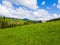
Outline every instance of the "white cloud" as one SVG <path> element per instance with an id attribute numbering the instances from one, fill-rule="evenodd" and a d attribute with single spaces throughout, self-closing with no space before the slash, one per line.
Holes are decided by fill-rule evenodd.
<path id="1" fill-rule="evenodd" d="M 5 7 L 7 6 L 0 5 L 0 16 L 10 17 L 17 18 L 19 16 L 15 15 L 12 15 L 17 12 L 13 12 L 15 11 L 11 8 Z"/>
<path id="2" fill-rule="evenodd" d="M 50 10 L 52 8 L 50 7 L 46 7 L 46 9 Z"/>
<path id="3" fill-rule="evenodd" d="M 60 15 L 54 14 L 53 13 L 53 17 L 56 18 L 60 18 Z"/>
<path id="4" fill-rule="evenodd" d="M 49 20 L 51 19 L 60 17 L 60 14 L 59 16 L 56 14 L 49 14 L 49 12 L 48 11 L 43 9 L 39 9 L 34 11 L 27 10 L 21 7 L 18 8 L 14 10 L 14 9 L 10 7 L 12 7 L 12 3 L 11 5 L 10 2 L 6 1 L 2 1 L 4 2 L 3 5 L 0 5 L 0 16 L 4 16 L 8 17 L 19 18 L 21 19 L 26 18 L 33 20 L 40 20 L 44 21 Z M 10 6 L 7 5 L 9 4 Z M 29 5 L 28 7 L 30 7 Z M 7 3 L 6 4 L 6 2 L 7 2 Z M 4 4 L 5 4 L 5 5 L 4 6 Z"/>
<path id="5" fill-rule="evenodd" d="M 45 4 L 45 1 L 44 1 L 40 4 L 43 5 Z"/>
<path id="6" fill-rule="evenodd" d="M 37 0 L 18 0 L 20 1 L 16 0 L 7 0 L 17 4 L 25 6 L 31 9 L 35 9 L 34 10 L 38 8 L 37 4 Z"/>
<path id="7" fill-rule="evenodd" d="M 60 0 L 58 0 L 57 8 L 60 9 Z"/>
<path id="8" fill-rule="evenodd" d="M 60 3 L 60 0 L 58 0 L 58 3 Z"/>
<path id="9" fill-rule="evenodd" d="M 60 9 L 60 4 L 59 5 L 58 3 L 57 8 Z"/>
<path id="10" fill-rule="evenodd" d="M 37 10 L 33 12 L 35 16 L 36 16 L 40 17 L 44 15 L 48 15 L 48 11 L 47 11 L 43 9 L 38 9 L 40 10 Z"/>
<path id="11" fill-rule="evenodd" d="M 26 10 L 25 10 L 21 8 L 21 7 L 15 10 L 11 9 L 13 8 L 7 8 L 6 6 L 2 6 L 1 4 L 0 9 L 0 15 L 8 17 L 19 18 L 21 19 L 26 18 L 33 20 L 39 20 L 45 18 L 44 15 L 46 16 L 47 15 L 47 11 L 43 10 L 39 9 L 41 10 L 33 11 L 34 12 Z M 2 11 L 1 12 L 1 10 L 2 10 Z M 41 12 L 41 13 L 40 14 L 40 12 Z M 41 17 L 43 18 L 40 18 Z"/>
<path id="12" fill-rule="evenodd" d="M 53 7 L 57 5 L 55 4 L 54 2 Z"/>
<path id="13" fill-rule="evenodd" d="M 9 13 L 8 9 L 4 6 L 1 6 L 0 4 L 0 15 L 8 15 Z"/>
<path id="14" fill-rule="evenodd" d="M 11 3 L 8 1 L 4 1 L 3 0 L 2 5 L 8 7 L 9 8 L 13 8 L 12 3 Z"/>

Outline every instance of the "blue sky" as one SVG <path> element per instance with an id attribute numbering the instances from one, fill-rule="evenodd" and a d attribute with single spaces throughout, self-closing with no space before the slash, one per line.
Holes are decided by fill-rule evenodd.
<path id="1" fill-rule="evenodd" d="M 56 5 L 58 2 L 58 0 L 37 0 L 39 7 L 43 8 L 42 7 L 44 8 L 47 7 L 53 7 L 51 6 L 55 3 Z M 43 5 L 40 4 L 44 1 L 47 2 Z"/>
<path id="2" fill-rule="evenodd" d="M 44 19 L 44 18 L 48 19 L 47 16 L 49 17 L 50 16 L 52 18 L 55 15 L 55 16 L 59 17 L 60 16 L 60 0 L 20 0 L 18 1 L 18 0 L 0 0 L 0 5 L 2 3 L 2 6 L 1 7 L 5 6 L 4 7 L 7 7 L 8 8 L 8 10 L 4 8 L 4 10 L 7 10 L 7 12 L 6 13 L 9 12 L 10 13 L 11 11 L 8 11 L 8 10 L 13 10 L 14 12 L 16 12 L 18 8 L 18 12 L 17 13 L 14 13 L 14 15 L 12 14 L 12 16 L 14 17 L 14 16 L 16 17 L 16 16 L 18 17 L 18 15 L 17 14 L 18 14 L 18 12 L 20 13 L 20 12 L 22 13 L 22 15 L 20 15 L 22 17 L 23 14 L 23 18 L 24 16 L 29 14 L 29 16 L 26 16 L 26 17 L 31 19 L 31 18 L 34 18 L 34 19 L 36 18 L 38 19 L 37 16 L 39 17 L 40 20 L 40 17 L 42 15 L 42 17 L 44 17 L 44 18 L 41 18 Z M 26 12 L 21 12 L 21 9 L 22 11 L 26 11 Z M 27 14 L 24 14 L 24 13 L 27 13 Z M 4 12 L 2 11 L 2 13 Z M 59 15 L 59 16 L 56 16 Z M 9 5 L 11 5 L 9 6 Z M 40 13 L 40 12 L 42 12 Z M 53 15 L 51 16 L 51 15 Z M 3 8 L 2 8 L 3 9 Z M 11 8 L 11 9 L 10 9 Z M 13 8 L 14 8 L 14 9 Z M 1 12 L 1 11 L 0 11 Z M 12 12 L 13 13 L 13 12 Z M 32 15 L 32 16 L 31 15 Z M 45 16 L 45 17 L 44 16 Z M 50 19 L 50 18 L 49 19 Z"/>
<path id="3" fill-rule="evenodd" d="M 60 10 L 57 8 L 58 0 L 37 0 L 38 3 L 37 4 L 39 7 L 47 10 L 46 7 L 50 8 L 52 9 L 48 10 L 50 13 L 58 13 L 58 15 Z M 47 2 L 43 5 L 40 4 L 44 1 Z M 54 2 L 56 4 L 57 5 L 53 7 Z"/>
<path id="4" fill-rule="evenodd" d="M 0 5 L 2 2 L 2 0 L 0 0 Z"/>

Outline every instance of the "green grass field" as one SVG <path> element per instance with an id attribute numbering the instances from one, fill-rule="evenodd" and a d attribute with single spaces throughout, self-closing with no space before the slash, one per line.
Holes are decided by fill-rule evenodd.
<path id="1" fill-rule="evenodd" d="M 59 21 L 55 21 L 43 23 L 34 24 L 21 26 L 17 27 L 4 29 L 0 29 L 0 45 L 60 45 L 60 19 Z"/>

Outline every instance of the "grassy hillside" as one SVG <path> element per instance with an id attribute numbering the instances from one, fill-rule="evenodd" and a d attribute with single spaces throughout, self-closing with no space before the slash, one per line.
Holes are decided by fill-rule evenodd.
<path id="1" fill-rule="evenodd" d="M 0 28 L 9 28 L 18 26 L 27 25 L 29 24 L 40 23 L 40 21 L 36 21 L 26 20 L 24 18 L 24 20 L 12 18 L 2 17 L 0 17 Z"/>
<path id="2" fill-rule="evenodd" d="M 22 26 L 11 28 L 4 29 L 0 29 L 0 45 L 60 45 L 60 20 L 58 21 L 56 21 L 43 23 L 34 24 Z"/>
<path id="3" fill-rule="evenodd" d="M 19 26 L 24 24 L 25 21 L 23 20 L 16 19 L 12 18 L 0 17 L 0 28 L 4 28 L 13 27 Z"/>

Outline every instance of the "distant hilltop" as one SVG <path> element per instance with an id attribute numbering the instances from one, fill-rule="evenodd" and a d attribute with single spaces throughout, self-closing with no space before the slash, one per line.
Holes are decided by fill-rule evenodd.
<path id="1" fill-rule="evenodd" d="M 47 22 L 52 21 L 60 20 L 60 18 L 56 18 L 52 19 L 47 21 Z"/>

